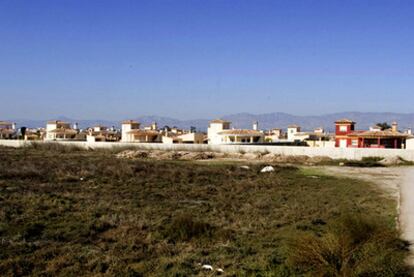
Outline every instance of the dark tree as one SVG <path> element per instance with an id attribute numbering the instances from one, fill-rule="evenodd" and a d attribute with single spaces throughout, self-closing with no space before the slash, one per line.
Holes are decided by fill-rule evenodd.
<path id="1" fill-rule="evenodd" d="M 24 138 L 26 133 L 26 129 L 28 128 L 25 127 L 21 127 L 20 129 L 20 133 L 23 140 Z"/>
<path id="2" fill-rule="evenodd" d="M 386 122 L 382 122 L 384 123 L 377 123 L 376 125 L 382 129 L 380 130 L 386 130 L 391 128 L 393 126 L 391 126 Z"/>

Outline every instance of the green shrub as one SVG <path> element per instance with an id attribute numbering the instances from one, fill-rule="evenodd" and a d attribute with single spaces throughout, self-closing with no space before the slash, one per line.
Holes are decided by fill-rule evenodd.
<path id="1" fill-rule="evenodd" d="M 383 157 L 378 157 L 373 156 L 369 157 L 363 157 L 362 160 L 364 162 L 378 162 L 384 159 Z"/>
<path id="2" fill-rule="evenodd" d="M 313 234 L 305 233 L 294 240 L 290 245 L 291 249 L 290 255 L 287 263 L 299 273 L 309 273 L 320 276 L 405 276 L 407 272 L 403 261 L 404 257 L 407 253 L 407 244 L 400 240 L 398 234 L 394 229 L 378 219 L 372 217 L 360 215 L 346 215 L 341 217 L 331 225 L 329 226 L 328 231 L 319 236 Z"/>

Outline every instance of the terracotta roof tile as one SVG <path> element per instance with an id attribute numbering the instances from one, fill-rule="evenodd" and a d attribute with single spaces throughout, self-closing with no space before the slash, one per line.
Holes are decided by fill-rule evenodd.
<path id="1" fill-rule="evenodd" d="M 125 120 L 120 123 L 122 124 L 140 124 L 140 123 L 134 120 Z"/>
<path id="2" fill-rule="evenodd" d="M 55 133 L 65 134 L 66 133 L 71 134 L 75 134 L 79 133 L 75 130 L 73 129 L 61 128 L 57 128 L 59 129 L 55 129 L 48 132 Z"/>
<path id="3" fill-rule="evenodd" d="M 131 134 L 143 135 L 156 136 L 160 134 L 160 133 L 156 131 L 147 130 L 137 129 L 136 129 L 134 130 L 129 131 L 126 133 Z"/>
<path id="4" fill-rule="evenodd" d="M 355 122 L 349 119 L 345 119 L 347 118 L 343 119 L 341 119 L 334 122 L 337 123 L 344 123 L 351 124 L 355 124 Z"/>
<path id="5" fill-rule="evenodd" d="M 15 130 L 11 129 L 0 129 L 0 133 L 3 134 L 14 134 L 15 132 Z"/>
<path id="6" fill-rule="evenodd" d="M 51 120 L 46 123 L 48 124 L 71 124 L 60 120 Z"/>
<path id="7" fill-rule="evenodd" d="M 230 123 L 232 122 L 220 119 L 216 119 L 209 122 L 212 123 Z"/>
<path id="8" fill-rule="evenodd" d="M 393 132 L 389 130 L 384 130 L 386 131 L 366 131 L 354 132 L 348 135 L 350 136 L 368 138 L 405 138 L 409 137 L 409 135 L 398 132 Z"/>
<path id="9" fill-rule="evenodd" d="M 243 129 L 236 129 L 232 130 L 225 130 L 218 133 L 218 134 L 223 135 L 258 135 L 265 135 L 262 132 L 253 130 Z"/>

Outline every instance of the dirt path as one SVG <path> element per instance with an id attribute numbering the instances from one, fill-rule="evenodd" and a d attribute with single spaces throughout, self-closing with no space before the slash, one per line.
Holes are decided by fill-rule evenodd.
<path id="1" fill-rule="evenodd" d="M 361 168 L 339 167 L 323 167 L 322 170 L 329 174 L 351 177 L 371 181 L 378 185 L 382 190 L 396 199 L 398 211 L 398 226 L 401 231 L 402 238 L 411 244 L 410 249 L 411 254 L 408 258 L 407 263 L 414 268 L 414 167 L 399 167 L 377 168 Z"/>
<path id="2" fill-rule="evenodd" d="M 412 266 L 414 266 L 414 168 L 405 168 L 403 178 L 400 187 L 400 226 L 402 233 L 403 239 L 404 239 L 411 243 L 410 249 L 411 253 L 408 263 Z"/>

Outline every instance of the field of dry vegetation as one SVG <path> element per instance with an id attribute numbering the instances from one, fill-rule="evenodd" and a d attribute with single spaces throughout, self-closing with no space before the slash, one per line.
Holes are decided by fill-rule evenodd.
<path id="1" fill-rule="evenodd" d="M 407 254 L 407 245 L 399 239 L 395 227 L 395 202 L 376 189 L 374 185 L 357 180 L 331 177 L 306 169 L 275 165 L 276 171 L 269 173 L 259 173 L 264 164 L 251 164 L 249 169 L 241 168 L 241 163 L 227 162 L 163 161 L 148 159 L 119 159 L 112 151 L 90 151 L 64 147 L 37 147 L 17 149 L 0 148 L 0 271 L 2 276 L 40 275 L 45 276 L 212 276 L 216 275 L 237 276 L 406 276 L 407 272 L 403 261 Z M 215 269 L 206 272 L 202 268 L 206 263 Z M 223 269 L 224 273 L 217 272 L 217 268 Z"/>

